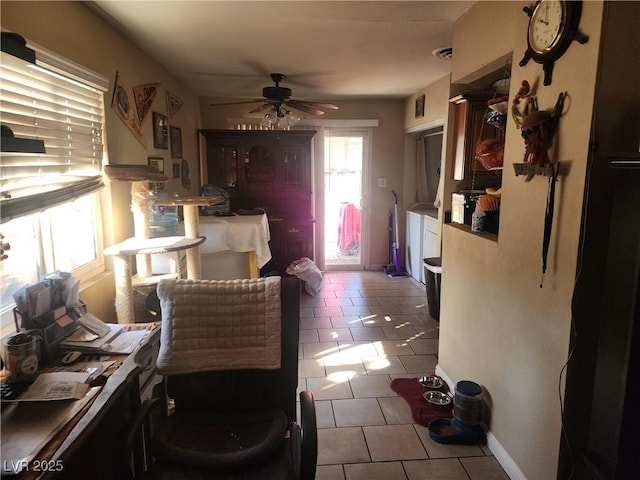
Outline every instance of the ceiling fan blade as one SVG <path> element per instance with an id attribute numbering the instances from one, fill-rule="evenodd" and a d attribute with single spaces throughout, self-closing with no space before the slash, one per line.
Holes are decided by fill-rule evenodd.
<path id="1" fill-rule="evenodd" d="M 325 112 L 311 106 L 306 105 L 294 100 L 290 100 L 285 102 L 287 106 L 315 116 L 320 116 L 325 114 Z"/>
<path id="2" fill-rule="evenodd" d="M 261 112 L 270 108 L 273 108 L 274 104 L 275 103 L 268 100 L 262 100 L 267 103 L 265 103 L 249 111 L 248 113 L 256 113 Z"/>
<path id="3" fill-rule="evenodd" d="M 265 100 L 263 99 L 254 99 L 256 100 L 242 101 L 237 102 L 219 103 L 214 103 L 209 105 L 213 107 L 218 106 L 224 106 L 233 105 L 248 104 L 253 103 L 262 102 Z"/>
<path id="4" fill-rule="evenodd" d="M 296 100 L 299 104 L 311 107 L 315 107 L 335 110 L 339 110 L 339 107 L 333 104 L 329 103 L 320 102 L 303 100 Z"/>

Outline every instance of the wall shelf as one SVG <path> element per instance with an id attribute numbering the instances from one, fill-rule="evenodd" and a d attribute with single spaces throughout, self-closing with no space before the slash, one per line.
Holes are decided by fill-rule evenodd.
<path id="1" fill-rule="evenodd" d="M 491 241 L 498 243 L 498 235 L 493 233 L 487 232 L 472 232 L 471 227 L 465 224 L 451 223 L 445 224 L 445 225 L 461 231 L 463 231 L 479 238 L 482 238 Z"/>
<path id="2" fill-rule="evenodd" d="M 541 176 L 552 177 L 557 175 L 559 168 L 559 162 L 554 162 L 549 164 L 548 164 L 543 167 L 531 164 L 532 163 L 517 163 L 513 164 L 515 175 L 518 176 L 523 175 L 529 177 L 537 176 Z"/>

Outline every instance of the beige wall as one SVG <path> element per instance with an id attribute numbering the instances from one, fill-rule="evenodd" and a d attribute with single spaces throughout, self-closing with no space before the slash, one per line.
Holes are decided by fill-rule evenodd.
<path id="1" fill-rule="evenodd" d="M 367 229 L 363 232 L 369 239 L 369 253 L 364 262 L 368 268 L 378 269 L 387 264 L 389 256 L 388 235 L 388 213 L 393 204 L 393 198 L 391 190 L 395 189 L 402 198 L 403 178 L 403 152 L 404 146 L 403 123 L 405 102 L 401 100 L 336 100 L 326 99 L 337 104 L 341 108 L 337 111 L 329 111 L 322 117 L 322 121 L 359 119 L 366 120 L 378 120 L 378 126 L 371 129 L 372 137 L 371 166 L 365 188 L 365 194 L 368 198 L 368 215 L 366 221 Z M 201 101 L 202 128 L 227 128 L 234 123 L 227 119 L 240 119 L 250 109 L 245 105 L 218 107 L 209 107 L 211 103 L 234 101 L 231 99 L 218 99 L 203 97 Z M 387 178 L 387 187 L 381 188 L 376 185 L 379 178 Z M 303 121 L 308 125 L 313 125 L 313 118 Z M 405 230 L 401 226 L 400 233 Z"/>
<path id="2" fill-rule="evenodd" d="M 444 141 L 447 137 L 450 92 L 451 86 L 450 75 L 446 75 L 405 100 L 405 117 L 404 121 L 405 131 L 404 162 L 403 201 L 399 211 L 404 212 L 415 204 L 417 200 L 417 189 L 416 140 L 424 131 L 439 127 L 443 127 L 443 145 L 441 163 L 441 171 L 445 172 L 444 166 L 446 162 L 446 146 Z M 415 99 L 421 95 L 425 95 L 425 108 L 424 117 L 415 117 Z M 439 209 L 439 218 L 443 218 L 442 205 Z M 441 232 L 439 230 L 437 244 L 440 245 Z M 406 238 L 400 243 L 406 246 Z M 401 217 L 406 217 L 403 213 Z"/>
<path id="3" fill-rule="evenodd" d="M 182 129 L 183 156 L 190 164 L 191 189 L 182 188 L 180 181 L 172 179 L 172 163 L 181 159 L 172 159 L 169 150 L 153 148 L 152 122 L 150 113 L 142 125 L 142 130 L 147 146 L 142 145 L 115 114 L 110 105 L 112 91 L 105 93 L 107 155 L 110 164 L 146 164 L 148 156 L 164 157 L 165 172 L 171 178 L 164 189 L 182 194 L 196 194 L 200 183 L 198 171 L 196 131 L 198 127 L 199 109 L 197 97 L 173 77 L 160 65 L 101 19 L 82 2 L 22 2 L 4 1 L 2 5 L 2 28 L 21 34 L 27 39 L 109 78 L 111 90 L 117 71 L 130 96 L 129 101 L 133 102 L 131 88 L 143 84 L 160 83 L 159 92 L 152 106 L 152 110 L 167 115 L 166 94 L 169 90 L 185 102 L 181 110 L 169 123 Z M 117 182 L 109 185 L 105 193 L 105 247 L 133 235 L 133 223 L 130 211 L 130 182 Z M 86 287 L 81 296 L 93 313 L 107 321 L 116 321 L 113 306 L 114 290 L 112 276 Z"/>
<path id="4" fill-rule="evenodd" d="M 506 138 L 499 236 L 497 242 L 445 224 L 443 231 L 443 265 L 439 367 L 454 381 L 469 379 L 480 383 L 485 389 L 489 410 L 484 413 L 491 437 L 527 479 L 548 479 L 556 477 L 561 425 L 558 389 L 562 368 L 567 359 L 571 318 L 571 304 L 576 272 L 581 215 L 596 78 L 602 6 L 601 2 L 584 2 L 580 29 L 591 37 L 586 45 L 573 44 L 555 66 L 552 85 L 542 88 L 542 67 L 531 60 L 524 68 L 517 65 L 526 48 L 527 16 L 520 11 L 522 4 L 510 2 L 479 2 L 457 21 L 454 29 L 452 81 L 462 83 L 473 82 L 501 64 L 512 49 L 515 64 L 511 73 L 511 99 L 524 79 L 539 83 L 537 96 L 540 109 L 551 109 L 561 91 L 570 95 L 550 157 L 571 168 L 557 182 L 555 213 L 547 273 L 540 289 L 542 236 L 548 184 L 546 177 L 537 177 L 528 183 L 514 175 L 512 164 L 523 162 L 524 146 L 520 132 L 509 117 Z M 501 28 L 488 28 L 486 19 L 509 18 L 514 22 L 500 21 Z"/>
<path id="5" fill-rule="evenodd" d="M 414 131 L 427 129 L 438 123 L 442 124 L 448 115 L 448 103 L 450 91 L 450 75 L 447 75 L 434 82 L 405 100 L 405 112 L 404 125 L 406 130 Z M 425 97 L 424 117 L 416 117 L 415 110 L 416 99 L 424 94 Z"/>
<path id="6" fill-rule="evenodd" d="M 502 58 L 513 51 L 513 39 L 517 36 L 525 38 L 524 30 L 527 18 L 522 9 L 525 4 L 517 2 L 494 1 L 482 0 L 481 5 L 477 5 L 468 10 L 456 21 L 453 42 L 453 57 L 451 73 L 452 83 L 469 83 L 504 66 Z M 524 50 L 516 52 L 516 62 L 519 61 Z"/>

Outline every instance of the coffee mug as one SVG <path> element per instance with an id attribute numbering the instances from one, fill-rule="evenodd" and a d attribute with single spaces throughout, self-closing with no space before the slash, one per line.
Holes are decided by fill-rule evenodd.
<path id="1" fill-rule="evenodd" d="M 26 383 L 34 380 L 38 373 L 38 352 L 37 337 L 26 333 L 19 333 L 8 338 L 4 342 L 4 358 L 8 381 L 16 383 Z"/>

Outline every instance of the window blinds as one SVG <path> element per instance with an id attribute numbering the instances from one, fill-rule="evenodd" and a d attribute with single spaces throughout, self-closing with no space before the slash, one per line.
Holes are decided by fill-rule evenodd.
<path id="1" fill-rule="evenodd" d="M 86 82 L 78 81 L 82 71 L 81 67 L 69 71 L 69 76 L 58 74 L 64 70 L 64 65 L 73 65 L 65 60 L 58 61 L 55 69 L 35 65 L 3 52 L 0 66 L 0 121 L 2 125 L 2 140 L 6 140 L 5 134 L 12 135 L 17 139 L 36 139 L 44 141 L 45 153 L 15 152 L 11 141 L 3 141 L 0 163 L 0 223 L 72 200 L 102 187 L 103 134 L 104 112 L 103 92 L 107 85 L 106 78 L 100 89 L 95 74 Z M 52 55 L 47 52 L 48 65 L 54 64 Z M 36 50 L 36 64 L 39 54 Z"/>

